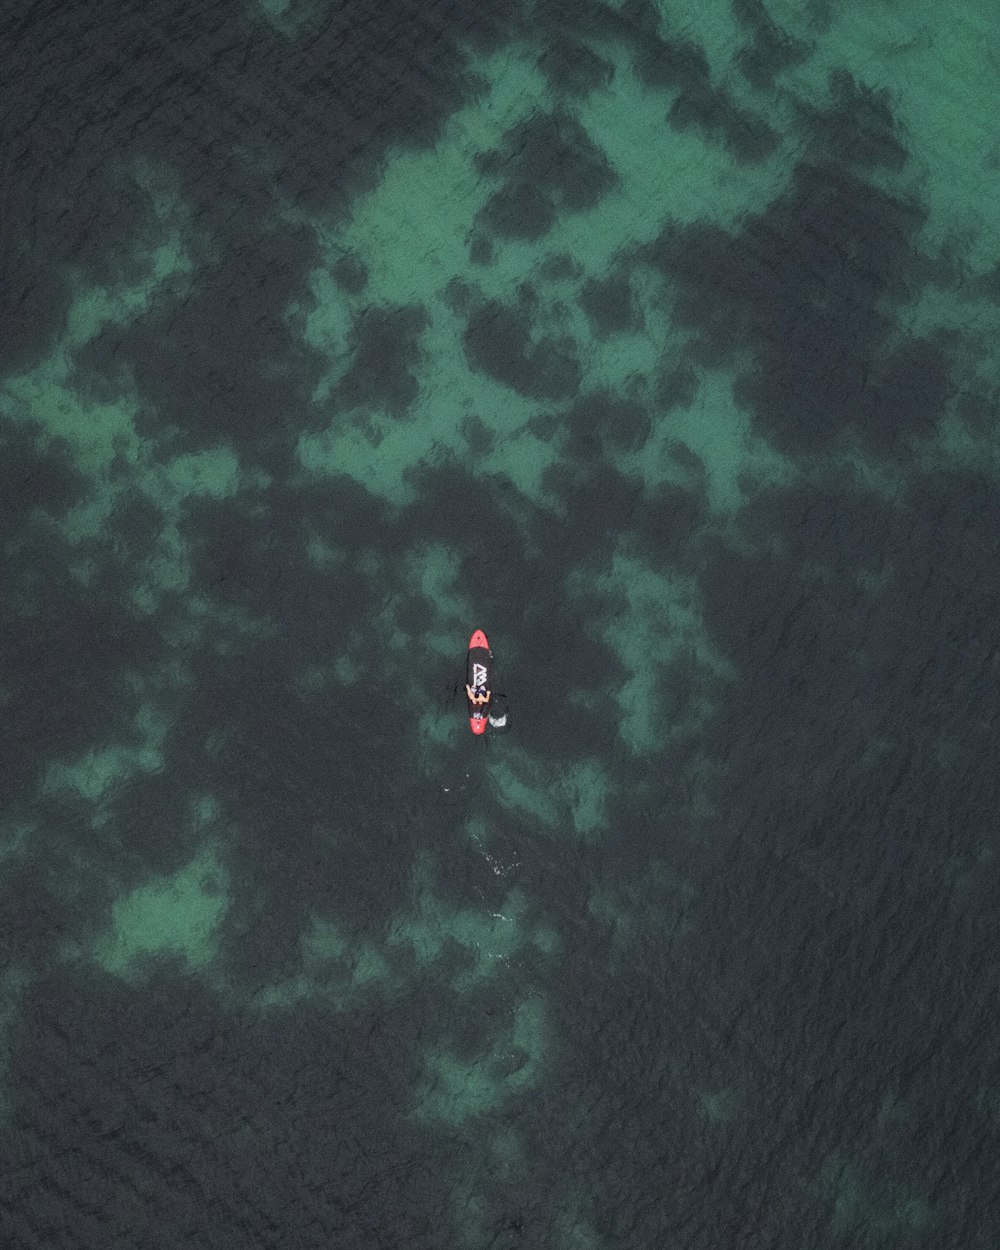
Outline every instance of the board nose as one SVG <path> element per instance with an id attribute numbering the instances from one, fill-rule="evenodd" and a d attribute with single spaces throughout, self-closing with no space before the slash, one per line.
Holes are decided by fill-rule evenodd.
<path id="1" fill-rule="evenodd" d="M 488 649 L 488 643 L 485 633 L 480 629 L 476 629 L 472 635 L 469 644 L 469 649 L 478 648 L 483 648 Z"/>

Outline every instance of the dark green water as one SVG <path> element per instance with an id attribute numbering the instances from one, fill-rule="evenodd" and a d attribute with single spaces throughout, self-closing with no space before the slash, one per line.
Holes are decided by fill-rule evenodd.
<path id="1" fill-rule="evenodd" d="M 915 1247 L 993 1250 L 1000 1242 L 994 1167 L 1000 1145 L 997 708 L 1000 686 L 1000 441 L 996 427 L 1000 317 L 1000 149 L 994 117 L 1000 20 L 992 4 L 758 2 L 460 5 L 253 3 L 64 6 L 15 0 L 0 16 L 4 84 L 0 401 L 4 572 L 0 614 L 0 1244 L 13 1250 L 298 1247 L 416 1250 L 720 1250 Z M 489 633 L 510 711 L 509 732 L 472 739 L 461 694 L 466 640 L 476 626 Z"/>

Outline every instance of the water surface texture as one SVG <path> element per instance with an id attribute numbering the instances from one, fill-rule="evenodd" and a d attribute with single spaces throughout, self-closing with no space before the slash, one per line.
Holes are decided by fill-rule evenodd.
<path id="1" fill-rule="evenodd" d="M 997 696 L 1000 691 L 1000 131 L 995 127 L 1000 19 L 994 0 L 788 0 L 326 4 L 319 0 L 8 2 L 0 15 L 3 74 L 0 324 L 0 614 L 0 1243 L 11 1250 L 347 1250 L 996 1250 L 1000 1135 Z M 473 628 L 490 634 L 508 730 L 473 739 L 459 688 Z"/>

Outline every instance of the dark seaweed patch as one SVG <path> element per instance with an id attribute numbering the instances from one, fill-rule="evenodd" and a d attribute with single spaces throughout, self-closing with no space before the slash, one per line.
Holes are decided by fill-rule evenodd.
<path id="1" fill-rule="evenodd" d="M 689 490 L 670 484 L 662 484 L 645 493 L 637 503 L 631 519 L 633 528 L 639 542 L 655 566 L 685 564 L 690 558 L 689 537 L 702 518 L 703 508 L 697 496 Z"/>
<path id="2" fill-rule="evenodd" d="M 532 342 L 530 318 L 515 308 L 494 301 L 485 305 L 470 316 L 464 336 L 465 351 L 471 366 L 525 395 L 540 399 L 559 399 L 573 395 L 578 384 L 580 369 L 572 340 L 562 340 L 546 337 L 536 343 Z"/>
<path id="3" fill-rule="evenodd" d="M 650 435 L 652 421 L 643 406 L 636 401 L 617 397 L 607 392 L 599 392 L 587 396 L 578 401 L 566 415 L 566 425 L 579 436 L 588 435 L 596 438 L 598 448 L 605 440 L 618 450 L 627 451 L 637 451 Z"/>
<path id="4" fill-rule="evenodd" d="M 777 144 L 777 136 L 765 119 L 737 105 L 724 89 L 704 84 L 685 89 L 673 103 L 668 113 L 668 123 L 679 131 L 697 127 L 708 139 L 721 141 L 739 162 L 744 163 L 763 160 L 772 153 Z"/>
<path id="5" fill-rule="evenodd" d="M 154 666 L 162 651 L 162 642 L 153 625 L 129 612 L 130 561 L 140 561 L 148 552 L 156 532 L 148 530 L 124 532 L 124 515 L 113 522 L 99 539 L 77 544 L 66 542 L 43 513 L 28 513 L 18 519 L 8 540 L 0 664 L 5 677 L 3 716 L 8 729 L 0 741 L 0 768 L 8 795 L 17 799 L 40 776 L 48 760 L 72 763 L 97 746 L 123 741 L 137 745 L 141 737 L 129 724 L 141 700 L 124 676 Z M 56 472 L 52 486 L 51 502 L 76 490 L 72 478 Z M 88 584 L 73 575 L 74 566 L 92 559 L 101 572 Z M 52 827 L 62 833 L 71 808 L 73 821 L 79 819 L 75 796 L 70 796 Z M 152 517 L 152 510 L 140 508 L 127 519 L 141 523 Z M 117 544 L 114 558 L 109 561 L 109 543 Z"/>
<path id="6" fill-rule="evenodd" d="M 776 76 L 790 66 L 801 62 L 809 53 L 808 47 L 798 40 L 790 36 L 774 22 L 761 0 L 731 0 L 732 11 L 737 20 L 751 35 L 751 42 L 738 51 L 736 62 L 744 76 L 751 85 L 762 90 L 772 87 Z"/>
<path id="7" fill-rule="evenodd" d="M 538 64 L 554 91 L 567 95 L 581 97 L 600 87 L 607 86 L 613 78 L 615 68 L 590 48 L 563 35 L 557 35 L 539 58 Z"/>
<path id="8" fill-rule="evenodd" d="M 334 279 L 341 288 L 349 294 L 355 295 L 361 293 L 367 284 L 368 278 L 367 268 L 360 258 L 352 255 L 344 255 L 337 259 L 332 268 L 332 272 Z"/>
<path id="9" fill-rule="evenodd" d="M 525 180 L 510 181 L 490 196 L 477 219 L 486 229 L 499 238 L 519 238 L 536 241 L 547 233 L 556 219 L 556 209 L 546 192 L 533 182 Z"/>
<path id="10" fill-rule="evenodd" d="M 88 485 L 76 468 L 65 444 L 58 440 L 41 447 L 38 428 L 34 424 L 5 422 L 0 427 L 0 524 L 6 534 L 13 534 L 16 523 L 25 521 L 28 511 L 35 508 L 54 516 L 61 514 L 72 504 L 80 501 Z"/>
<path id="11" fill-rule="evenodd" d="M 444 298 L 450 310 L 457 315 L 464 315 L 471 307 L 474 295 L 474 287 L 459 277 L 453 277 L 448 281 L 444 293 Z"/>
<path id="12" fill-rule="evenodd" d="M 494 259 L 494 249 L 492 241 L 484 234 L 478 232 L 473 235 L 469 247 L 469 258 L 471 263 L 478 266 L 487 266 L 492 264 Z"/>
<path id="13" fill-rule="evenodd" d="M 946 359 L 938 348 L 925 340 L 911 339 L 890 354 L 887 360 L 874 371 L 865 398 L 862 435 L 874 451 L 881 453 L 897 452 L 908 439 L 930 434 L 943 411 L 950 391 L 950 377 Z"/>
<path id="14" fill-rule="evenodd" d="M 686 39 L 664 39 L 657 37 L 640 41 L 635 54 L 634 62 L 637 75 L 642 83 L 648 87 L 663 89 L 679 89 L 683 91 L 703 91 L 709 86 L 710 70 L 706 54 L 698 44 Z"/>
<path id="15" fill-rule="evenodd" d="M 461 425 L 461 432 L 471 454 L 475 457 L 481 457 L 487 454 L 493 447 L 495 440 L 494 432 L 478 415 L 472 414 L 464 418 Z"/>
<path id="16" fill-rule="evenodd" d="M 580 295 L 580 302 L 597 335 L 602 338 L 619 331 L 635 331 L 642 327 L 641 315 L 633 299 L 629 279 L 625 274 L 614 274 L 602 279 L 591 278 L 585 283 Z"/>
<path id="17" fill-rule="evenodd" d="M 824 109 L 802 104 L 798 106 L 804 124 L 818 150 L 824 153 L 825 159 L 833 158 L 861 170 L 882 169 L 898 172 L 904 167 L 908 155 L 897 129 L 891 106 L 891 97 L 887 90 L 874 90 L 860 83 L 846 70 L 835 70 L 830 74 L 829 85 L 831 104 Z"/>
<path id="18" fill-rule="evenodd" d="M 658 381 L 656 393 L 658 403 L 668 410 L 675 407 L 684 408 L 690 407 L 697 393 L 699 383 L 697 374 L 690 364 L 684 364 L 662 375 Z"/>
<path id="19" fill-rule="evenodd" d="M 560 112 L 531 117 L 506 133 L 501 147 L 481 154 L 476 159 L 477 169 L 486 177 L 504 180 L 500 188 L 490 197 L 480 215 L 480 224 L 499 237 L 538 239 L 548 231 L 559 213 L 578 211 L 595 206 L 616 180 L 607 158 L 589 138 L 579 121 L 567 113 Z"/>
<path id="20" fill-rule="evenodd" d="M 543 278 L 553 281 L 563 281 L 578 277 L 582 271 L 580 264 L 570 255 L 566 253 L 559 253 L 546 258 L 539 267 L 538 272 Z"/>
<path id="21" fill-rule="evenodd" d="M 792 190 L 734 237 L 712 227 L 667 228 L 646 253 L 651 263 L 681 285 L 675 315 L 697 331 L 695 346 L 712 361 L 731 359 L 734 348 L 751 346 L 758 355 L 756 368 L 737 382 L 738 400 L 752 409 L 771 437 L 789 449 L 821 446 L 848 427 L 882 445 L 887 419 L 899 424 L 895 437 L 904 438 L 926 426 L 923 405 L 911 417 L 893 404 L 875 405 L 866 391 L 889 326 L 883 309 L 893 297 L 906 300 L 916 262 L 912 238 L 924 214 L 840 170 L 805 165 L 798 170 Z"/>
<path id="22" fill-rule="evenodd" d="M 554 413 L 548 412 L 533 415 L 527 422 L 527 429 L 536 437 L 545 442 L 550 442 L 562 427 L 563 422 L 562 418 Z"/>
<path id="23" fill-rule="evenodd" d="M 266 429 L 273 439 L 255 441 L 255 454 L 270 461 L 271 441 L 278 456 L 287 444 L 282 432 L 294 413 L 303 424 L 308 422 L 308 396 L 324 370 L 323 357 L 306 349 L 285 316 L 290 302 L 300 295 L 318 259 L 314 235 L 305 229 L 256 236 L 248 219 L 220 263 L 202 268 L 196 288 L 181 301 L 164 300 L 126 326 L 112 325 L 75 353 L 75 383 L 84 386 L 90 377 L 112 379 L 127 365 L 145 402 L 135 421 L 141 433 L 155 433 L 166 423 L 184 432 L 183 446 L 202 446 L 226 438 L 239 447 L 250 433 Z"/>
<path id="24" fill-rule="evenodd" d="M 415 369 L 420 357 L 419 339 L 428 322 L 428 315 L 423 307 L 412 306 L 400 308 L 368 308 L 360 315 L 353 328 L 351 339 L 352 363 L 331 396 L 336 403 L 349 408 L 367 406 L 381 409 L 398 419 L 404 417 L 417 394 L 418 386 Z"/>

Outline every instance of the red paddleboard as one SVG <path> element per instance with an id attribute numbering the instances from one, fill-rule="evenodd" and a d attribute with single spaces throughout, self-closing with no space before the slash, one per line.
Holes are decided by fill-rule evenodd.
<path id="1" fill-rule="evenodd" d="M 477 629 L 470 638 L 467 663 L 467 696 L 470 726 L 473 734 L 482 735 L 486 730 L 491 689 L 491 654 L 487 638 L 482 630 Z M 475 703 L 469 692 L 478 697 L 487 696 L 485 703 Z"/>

